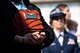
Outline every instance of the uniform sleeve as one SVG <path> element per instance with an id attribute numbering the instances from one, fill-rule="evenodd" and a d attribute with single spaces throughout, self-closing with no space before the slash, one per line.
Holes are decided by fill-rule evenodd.
<path id="1" fill-rule="evenodd" d="M 49 47 L 47 48 L 45 48 L 41 51 L 44 53 L 51 53 L 49 51 Z"/>
<path id="2" fill-rule="evenodd" d="M 54 40 L 54 34 L 52 29 L 48 27 L 49 28 L 44 29 L 45 33 L 46 33 L 46 37 L 42 45 L 42 49 L 49 46 Z"/>

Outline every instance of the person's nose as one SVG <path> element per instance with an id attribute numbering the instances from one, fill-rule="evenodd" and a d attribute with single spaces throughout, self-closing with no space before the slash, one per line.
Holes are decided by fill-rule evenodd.
<path id="1" fill-rule="evenodd" d="M 59 19 L 57 21 L 61 22 L 63 20 Z"/>

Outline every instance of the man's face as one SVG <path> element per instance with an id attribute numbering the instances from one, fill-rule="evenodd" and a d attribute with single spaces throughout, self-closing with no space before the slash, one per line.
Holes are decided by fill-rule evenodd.
<path id="1" fill-rule="evenodd" d="M 66 6 L 63 10 L 63 12 L 67 15 L 65 17 L 66 19 L 70 19 L 71 18 L 71 14 L 69 8 L 67 7 Z"/>
<path id="2" fill-rule="evenodd" d="M 52 20 L 51 26 L 54 28 L 60 29 L 64 28 L 64 23 L 65 25 L 64 18 L 60 17 L 55 18 L 57 19 Z"/>

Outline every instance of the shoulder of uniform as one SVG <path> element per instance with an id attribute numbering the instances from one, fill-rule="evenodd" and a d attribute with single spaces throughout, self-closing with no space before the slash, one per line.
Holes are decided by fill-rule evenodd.
<path id="1" fill-rule="evenodd" d="M 78 38 L 73 34 L 69 33 L 68 33 L 71 38 L 76 39 Z"/>

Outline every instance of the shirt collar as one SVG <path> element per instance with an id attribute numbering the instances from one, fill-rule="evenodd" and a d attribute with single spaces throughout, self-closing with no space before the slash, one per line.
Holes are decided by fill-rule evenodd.
<path id="1" fill-rule="evenodd" d="M 54 28 L 53 30 L 54 32 L 56 37 L 58 38 L 60 34 L 63 36 L 64 36 L 64 30 L 59 33 L 60 32 L 57 32 Z"/>
<path id="2" fill-rule="evenodd" d="M 20 0 L 22 1 L 18 4 L 16 4 L 12 1 L 11 0 L 12 4 L 19 10 L 22 9 L 26 10 L 24 9 L 27 9 L 23 1 L 24 0 Z"/>

